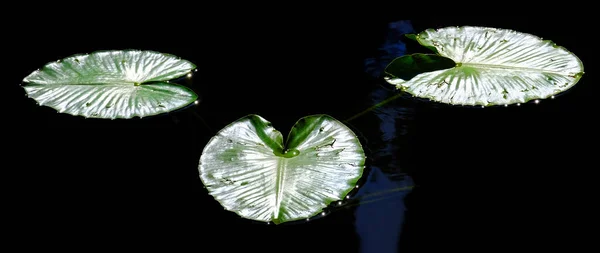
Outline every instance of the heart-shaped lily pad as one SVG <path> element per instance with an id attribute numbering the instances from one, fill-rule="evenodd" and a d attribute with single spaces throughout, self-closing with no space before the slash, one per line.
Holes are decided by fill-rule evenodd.
<path id="1" fill-rule="evenodd" d="M 200 158 L 199 167 L 200 178 L 212 196 L 226 209 L 248 219 L 259 221 L 279 223 L 308 218 L 319 213 L 332 202 L 343 199 L 355 186 L 364 171 L 365 155 L 359 140 L 352 130 L 337 120 L 327 115 L 313 115 L 302 118 L 293 127 L 284 146 L 282 134 L 273 128 L 270 122 L 257 115 L 249 115 L 232 123 L 221 130 L 206 145 Z"/>
<path id="2" fill-rule="evenodd" d="M 448 58 L 456 63 L 455 67 L 425 72 L 408 79 L 401 76 L 404 71 L 403 61 L 394 61 L 384 71 L 391 77 L 386 79 L 390 83 L 405 91 L 419 97 L 427 98 L 439 102 L 458 105 L 504 105 L 526 102 L 530 100 L 547 98 L 562 92 L 574 86 L 583 75 L 583 64 L 574 54 L 552 42 L 533 35 L 506 29 L 464 26 L 466 27 L 448 27 L 435 30 L 429 29 L 410 37 L 417 40 L 421 45 L 430 48 L 441 56 Z"/>
<path id="3" fill-rule="evenodd" d="M 37 101 L 39 105 L 49 106 L 60 112 L 94 118 L 126 118 L 151 116 L 175 110 L 195 102 L 197 95 L 194 91 L 184 86 L 171 83 L 167 81 L 192 73 L 196 66 L 192 63 L 172 55 L 152 51 L 130 50 L 120 51 L 100 51 L 88 54 L 70 56 L 64 59 L 49 63 L 27 76 L 23 81 L 23 86 L 29 97 Z"/>

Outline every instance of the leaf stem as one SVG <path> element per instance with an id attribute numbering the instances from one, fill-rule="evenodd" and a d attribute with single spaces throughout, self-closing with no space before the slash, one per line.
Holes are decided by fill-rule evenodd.
<path id="1" fill-rule="evenodd" d="M 348 201 L 340 206 L 342 208 L 352 207 L 375 202 L 382 200 L 393 198 L 397 195 L 391 194 L 394 193 L 412 190 L 415 186 L 407 186 L 403 187 L 392 188 L 378 192 L 367 194 L 353 198 Z"/>
<path id="2" fill-rule="evenodd" d="M 384 105 L 396 99 L 404 94 L 403 92 L 399 92 L 399 93 L 370 107 L 359 113 L 343 121 L 346 123 L 355 119 L 367 113 Z"/>
<path id="3" fill-rule="evenodd" d="M 193 115 L 198 118 L 201 122 L 209 131 L 213 133 L 215 132 L 208 124 L 197 112 L 192 110 Z"/>

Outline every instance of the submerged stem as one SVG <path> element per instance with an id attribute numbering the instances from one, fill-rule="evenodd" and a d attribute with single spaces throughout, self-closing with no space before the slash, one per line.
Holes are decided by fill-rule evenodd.
<path id="1" fill-rule="evenodd" d="M 399 93 L 370 107 L 359 113 L 343 121 L 346 123 L 359 117 L 371 111 L 388 103 L 394 100 L 403 95 L 402 91 L 401 93 L 400 91 Z"/>
<path id="2" fill-rule="evenodd" d="M 408 186 L 404 187 L 401 187 L 389 189 L 378 192 L 367 194 L 360 196 L 360 199 L 370 197 L 380 196 L 381 195 L 390 193 L 403 191 L 408 190 L 410 190 L 414 188 L 414 186 Z"/>
<path id="3" fill-rule="evenodd" d="M 199 115 L 196 111 L 192 111 L 194 116 L 199 119 L 206 128 L 210 131 L 214 133 L 215 132 L 203 118 L 203 117 Z"/>
<path id="4" fill-rule="evenodd" d="M 392 193 L 400 192 L 410 190 L 414 188 L 414 186 L 405 186 L 407 187 L 402 187 L 394 188 L 378 192 L 362 195 L 352 199 L 341 206 L 345 208 L 347 207 L 351 207 L 374 202 L 391 198 L 392 198 L 396 195 L 389 195 Z"/>

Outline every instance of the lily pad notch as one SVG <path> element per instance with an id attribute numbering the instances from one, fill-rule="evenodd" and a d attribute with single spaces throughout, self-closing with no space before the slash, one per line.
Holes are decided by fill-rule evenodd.
<path id="1" fill-rule="evenodd" d="M 363 172 L 366 158 L 358 137 L 347 126 L 330 116 L 321 114 L 308 116 L 301 119 L 292 127 L 285 145 L 281 134 L 268 121 L 257 115 L 251 114 L 232 123 L 220 130 L 205 146 L 199 161 L 199 175 L 208 192 L 227 210 L 247 219 L 278 224 L 286 222 L 307 219 L 320 213 L 334 201 L 343 200 L 355 187 Z"/>
<path id="2" fill-rule="evenodd" d="M 422 45 L 430 49 L 440 57 L 448 58 L 456 63 L 454 67 L 425 70 L 411 78 L 402 78 L 406 67 L 398 63 L 411 62 L 403 58 L 414 56 L 404 56 L 396 59 L 386 67 L 385 72 L 388 76 L 384 79 L 398 88 L 415 96 L 453 105 L 475 105 L 488 106 L 518 104 L 540 99 L 550 98 L 571 88 L 580 80 L 584 73 L 583 63 L 576 55 L 548 40 L 544 40 L 536 36 L 507 29 L 469 26 L 425 30 L 417 35 L 406 35 Z M 439 64 L 434 61 L 424 63 Z"/>
<path id="3" fill-rule="evenodd" d="M 169 81 L 190 74 L 197 68 L 193 63 L 173 55 L 153 51 L 131 50 L 123 50 L 98 51 L 88 54 L 78 54 L 53 62 L 48 63 L 24 78 L 22 86 L 29 97 L 35 100 L 39 105 L 51 107 L 59 112 L 88 118 L 123 119 L 151 116 L 169 112 L 183 108 L 197 101 L 198 95 L 190 88 Z"/>

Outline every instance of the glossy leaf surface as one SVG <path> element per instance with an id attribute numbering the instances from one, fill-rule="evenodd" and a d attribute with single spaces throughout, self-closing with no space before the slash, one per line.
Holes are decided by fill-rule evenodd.
<path id="1" fill-rule="evenodd" d="M 163 113 L 181 108 L 194 102 L 197 98 L 197 94 L 187 87 L 171 83 L 167 81 L 190 73 L 196 66 L 192 63 L 175 56 L 151 51 L 129 50 L 121 51 L 101 51 L 83 55 L 76 55 L 54 62 L 49 63 L 27 76 L 23 81 L 23 86 L 29 97 L 37 101 L 39 105 L 49 106 L 60 112 L 94 118 L 121 118 L 144 117 Z"/>
<path id="2" fill-rule="evenodd" d="M 385 78 L 388 82 L 416 96 L 425 98 L 444 103 L 459 105 L 482 105 L 487 106 L 520 103 L 535 99 L 544 99 L 562 92 L 570 88 L 577 83 L 583 74 L 583 64 L 574 54 L 550 41 L 542 39 L 536 36 L 511 30 L 482 27 L 467 27 L 450 27 L 434 30 L 430 29 L 420 33 L 416 37 L 417 41 L 424 46 L 434 48 L 439 55 L 453 60 L 457 64 L 453 68 L 422 73 L 410 79 L 391 77 Z M 391 75 L 398 70 L 398 65 L 394 66 L 390 65 L 385 71 Z"/>
<path id="3" fill-rule="evenodd" d="M 293 127 L 284 146 L 282 134 L 273 128 L 269 122 L 257 115 L 249 115 L 232 123 L 221 130 L 206 145 L 201 156 L 199 166 L 200 178 L 211 195 L 226 209 L 251 220 L 279 223 L 308 218 L 320 212 L 331 202 L 342 199 L 354 188 L 364 169 L 365 156 L 360 142 L 352 131 L 342 123 L 327 115 L 313 115 L 302 118 Z"/>

